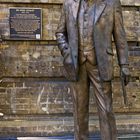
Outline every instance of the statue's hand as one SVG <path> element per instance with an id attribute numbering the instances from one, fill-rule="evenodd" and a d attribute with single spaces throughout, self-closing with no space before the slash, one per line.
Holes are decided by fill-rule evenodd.
<path id="1" fill-rule="evenodd" d="M 131 77 L 130 72 L 128 66 L 124 65 L 122 65 L 121 68 L 121 75 L 124 79 L 124 82 L 126 86 L 128 84 L 130 80 L 130 75 Z"/>
<path id="2" fill-rule="evenodd" d="M 69 47 L 66 48 L 62 50 L 64 51 L 61 52 L 64 58 L 63 62 L 64 66 L 64 67 L 66 71 L 65 75 L 68 80 L 72 81 L 76 81 L 76 73 L 73 60 L 72 57 L 71 51 Z"/>
<path id="3" fill-rule="evenodd" d="M 63 56 L 64 60 L 63 62 L 66 63 L 72 63 L 71 51 L 70 48 L 69 48 L 67 43 L 63 43 L 65 44 L 62 44 L 58 46 L 62 56 Z"/>
<path id="4" fill-rule="evenodd" d="M 63 60 L 64 67 L 66 71 L 65 76 L 68 80 L 76 81 L 77 79 L 77 77 L 74 64 L 72 57 L 72 53 L 67 41 L 66 36 L 65 37 L 64 33 L 56 33 L 56 38 L 58 43 L 58 47 L 60 51 L 62 56 L 63 56 L 64 59 Z"/>
<path id="5" fill-rule="evenodd" d="M 61 48 L 61 53 L 64 58 L 64 61 L 70 61 L 66 59 L 69 59 L 71 52 L 70 51 L 70 47 L 69 49 L 68 44 L 64 44 L 64 46 L 62 50 Z"/>
<path id="6" fill-rule="evenodd" d="M 76 81 L 77 79 L 76 71 L 75 70 L 74 63 L 72 57 L 71 51 L 69 47 L 67 45 L 67 48 L 64 48 L 61 52 L 62 55 L 64 59 L 63 61 L 64 67 L 66 71 L 65 76 L 68 80 L 72 81 Z"/>
<path id="7" fill-rule="evenodd" d="M 71 52 L 69 47 L 68 44 L 66 37 L 64 34 L 65 33 L 56 33 L 56 38 L 58 45 L 58 47 L 63 57 L 64 57 L 64 61 L 68 62 L 67 61 L 69 62 L 70 60 Z"/>

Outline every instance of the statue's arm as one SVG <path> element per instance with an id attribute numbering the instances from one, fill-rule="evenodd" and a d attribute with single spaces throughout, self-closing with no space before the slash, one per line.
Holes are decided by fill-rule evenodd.
<path id="1" fill-rule="evenodd" d="M 120 66 L 123 65 L 128 65 L 128 45 L 126 40 L 126 36 L 123 23 L 123 19 L 121 5 L 120 0 L 114 0 L 116 1 L 114 5 L 114 20 L 113 35 L 116 47 L 118 57 L 118 61 Z"/>
<path id="2" fill-rule="evenodd" d="M 120 71 L 122 76 L 124 76 L 124 81 L 126 86 L 128 83 L 130 78 L 130 74 L 128 66 L 129 65 L 128 58 L 128 46 L 126 38 L 126 36 L 123 23 L 123 19 L 121 5 L 120 0 L 114 0 L 117 2 L 114 5 L 114 21 L 113 34 L 116 47 L 117 54 L 118 58 L 119 66 L 120 64 L 121 71 Z"/>
<path id="3" fill-rule="evenodd" d="M 56 38 L 58 45 L 59 50 L 60 50 L 63 57 L 65 57 L 67 51 L 69 50 L 68 45 L 67 33 L 66 22 L 66 1 L 64 1 L 62 8 L 60 20 L 57 28 L 56 34 Z"/>

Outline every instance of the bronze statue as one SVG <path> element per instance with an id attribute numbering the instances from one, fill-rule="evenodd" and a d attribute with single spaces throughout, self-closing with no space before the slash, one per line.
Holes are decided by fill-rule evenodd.
<path id="1" fill-rule="evenodd" d="M 97 106 L 99 117 L 101 136 L 102 140 L 115 140 L 117 139 L 115 118 L 112 109 L 112 92 L 111 81 L 113 78 L 113 60 L 112 39 L 112 35 L 113 35 L 116 46 L 117 55 L 119 64 L 124 80 L 125 85 L 127 85 L 129 81 L 129 77 L 128 58 L 128 47 L 124 30 L 120 0 L 65 0 L 63 4 L 62 12 L 60 21 L 56 32 L 56 36 L 59 48 L 64 59 L 64 66 L 67 72 L 66 77 L 71 80 L 76 81 L 73 84 L 74 90 L 73 94 L 74 114 L 75 140 L 88 140 L 88 136 L 89 104 L 89 86 L 91 81 L 94 91 Z"/>

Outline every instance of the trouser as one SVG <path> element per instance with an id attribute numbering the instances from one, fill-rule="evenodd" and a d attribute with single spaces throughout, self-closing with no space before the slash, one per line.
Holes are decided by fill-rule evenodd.
<path id="1" fill-rule="evenodd" d="M 97 107 L 99 118 L 100 127 L 101 137 L 102 140 L 117 140 L 116 135 L 116 127 L 115 118 L 112 109 L 112 94 L 111 81 L 105 82 L 101 82 L 97 67 L 92 65 L 87 61 L 85 62 L 80 67 L 79 80 L 73 84 L 73 90 L 74 88 L 73 95 L 74 115 L 74 126 L 75 136 L 75 140 L 88 140 L 88 131 L 89 111 L 89 90 L 90 80 L 93 85 Z"/>

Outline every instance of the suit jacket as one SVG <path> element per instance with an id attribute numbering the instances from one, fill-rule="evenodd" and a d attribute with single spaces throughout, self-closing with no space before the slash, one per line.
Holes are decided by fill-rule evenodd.
<path id="1" fill-rule="evenodd" d="M 110 81 L 113 77 L 113 58 L 112 39 L 112 35 L 113 35 L 116 47 L 119 65 L 127 65 L 128 63 L 128 47 L 124 30 L 123 23 L 121 5 L 120 0 L 97 0 L 96 5 L 96 10 L 94 20 L 94 30 L 93 37 L 97 61 L 98 68 L 100 75 L 101 79 L 104 81 Z M 56 34 L 61 33 L 64 35 L 64 39 L 68 44 L 69 49 L 70 47 L 70 55 L 72 58 L 74 66 L 76 70 L 77 73 L 78 71 L 78 49 L 79 39 L 78 24 L 77 19 L 78 21 L 78 14 L 81 0 L 65 0 L 63 4 L 62 13 L 61 12 L 61 17 Z M 61 45 L 59 47 L 61 50 Z"/>

